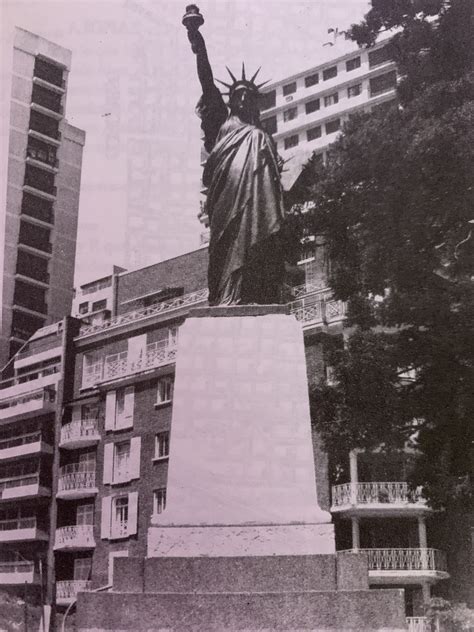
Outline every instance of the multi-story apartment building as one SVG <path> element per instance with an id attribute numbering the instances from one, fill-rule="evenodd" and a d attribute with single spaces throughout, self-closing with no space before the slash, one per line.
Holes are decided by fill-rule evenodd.
<path id="1" fill-rule="evenodd" d="M 264 128 L 273 135 L 279 153 L 286 163 L 281 180 L 286 191 L 294 185 L 305 162 L 314 154 L 324 160 L 327 151 L 345 122 L 354 113 L 384 106 L 394 100 L 397 81 L 396 65 L 390 58 L 388 40 L 382 41 L 369 50 L 355 48 L 314 67 L 265 86 L 261 100 L 261 118 Z"/>
<path id="2" fill-rule="evenodd" d="M 3 276 L 0 351 L 0 368 L 4 365 L 36 330 L 69 314 L 71 309 L 82 158 L 85 136 L 85 132 L 65 122 L 65 112 L 68 78 L 71 62 L 71 52 L 39 36 L 17 28 L 14 40 L 10 117 L 5 232 L 5 242 L 3 246 Z"/>

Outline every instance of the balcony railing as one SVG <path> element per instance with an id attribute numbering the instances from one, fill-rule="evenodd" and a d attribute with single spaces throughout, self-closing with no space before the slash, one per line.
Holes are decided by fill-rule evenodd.
<path id="1" fill-rule="evenodd" d="M 15 416 L 20 415 L 33 414 L 45 409 L 49 410 L 53 410 L 56 396 L 55 390 L 51 387 L 45 387 L 34 390 L 34 385 L 32 380 L 31 391 L 26 393 L 15 396 L 8 397 L 4 399 L 0 399 L 0 421 L 4 419 L 9 419 Z M 2 393 L 0 389 L 0 398 Z"/>
<path id="2" fill-rule="evenodd" d="M 95 470 L 80 464 L 70 464 L 60 468 L 59 472 L 58 489 L 58 495 L 67 496 L 77 496 L 77 494 L 85 493 L 87 495 L 92 494 L 97 492 L 96 485 L 96 474 Z"/>
<path id="3" fill-rule="evenodd" d="M 56 599 L 59 604 L 64 605 L 75 601 L 79 592 L 88 591 L 92 590 L 92 582 L 89 580 L 70 580 L 66 581 L 60 581 L 56 582 Z"/>
<path id="4" fill-rule="evenodd" d="M 418 616 L 420 617 L 407 617 L 406 619 L 408 630 L 408 632 L 433 632 L 429 621 L 427 617 Z"/>
<path id="5" fill-rule="evenodd" d="M 0 499 L 4 500 L 9 499 L 14 499 L 18 497 L 35 496 L 39 494 L 44 495 L 49 494 L 48 490 L 40 485 L 39 473 L 32 473 L 30 474 L 20 475 L 16 477 L 13 477 L 0 481 Z"/>
<path id="6" fill-rule="evenodd" d="M 41 431 L 36 431 L 20 436 L 12 438 L 0 440 L 0 458 L 2 454 L 2 451 L 17 447 L 34 443 L 40 442 L 42 436 Z"/>
<path id="7" fill-rule="evenodd" d="M 60 443 L 63 446 L 67 444 L 88 444 L 95 441 L 99 441 L 100 437 L 97 418 L 89 419 L 85 418 L 80 420 L 73 421 L 65 425 L 61 428 Z"/>
<path id="8" fill-rule="evenodd" d="M 311 293 L 312 286 L 307 284 L 294 288 L 300 298 L 290 303 L 290 312 L 294 314 L 297 319 L 302 322 L 303 326 L 310 323 L 315 324 L 323 324 L 325 325 L 343 321 L 345 316 L 346 306 L 344 302 L 332 299 L 332 292 L 328 289 L 320 290 Z M 308 289 L 310 293 L 306 293 Z"/>
<path id="9" fill-rule="evenodd" d="M 441 573 L 447 575 L 447 567 L 446 556 L 444 552 L 433 548 L 378 548 L 376 549 L 362 549 L 361 551 L 367 554 L 369 574 L 372 572 L 424 572 Z"/>
<path id="10" fill-rule="evenodd" d="M 57 168 L 59 163 L 58 159 L 54 156 L 56 155 L 44 149 L 32 147 L 27 147 L 27 157 L 38 161 L 46 164 L 52 167 Z"/>
<path id="11" fill-rule="evenodd" d="M 177 354 L 177 346 L 173 343 L 152 343 L 147 346 L 143 354 L 133 360 L 129 359 L 128 352 L 123 352 L 107 356 L 104 360 L 84 368 L 82 388 L 86 388 L 91 387 L 98 383 L 120 378 L 140 372 L 149 370 L 170 363 L 175 362 Z"/>
<path id="12" fill-rule="evenodd" d="M 35 577 L 34 562 L 26 560 L 0 560 L 0 584 L 5 585 L 32 583 L 35 581 Z"/>
<path id="13" fill-rule="evenodd" d="M 359 505 L 365 506 L 370 505 L 385 505 L 389 507 L 391 505 L 412 505 L 416 504 L 426 507 L 425 501 L 422 496 L 421 489 L 412 490 L 406 482 L 364 482 L 360 483 L 349 483 L 338 485 L 332 487 L 332 511 L 352 507 Z"/>
<path id="14" fill-rule="evenodd" d="M 62 527 L 56 530 L 55 544 L 54 549 L 82 549 L 93 548 L 95 547 L 95 543 L 93 531 L 93 525 L 74 525 L 70 526 Z"/>
<path id="15" fill-rule="evenodd" d="M 118 316 L 105 322 L 91 325 L 82 325 L 80 333 L 80 338 L 102 331 L 116 328 L 126 324 L 143 320 L 158 315 L 171 312 L 180 308 L 197 304 L 207 300 L 208 292 L 207 288 L 202 290 L 177 297 L 169 301 L 164 301 L 142 309 L 129 312 Z"/>
<path id="16" fill-rule="evenodd" d="M 37 524 L 35 515 L 31 517 L 20 518 L 5 520 L 0 521 L 0 532 L 3 531 L 19 530 L 28 529 L 35 529 Z"/>

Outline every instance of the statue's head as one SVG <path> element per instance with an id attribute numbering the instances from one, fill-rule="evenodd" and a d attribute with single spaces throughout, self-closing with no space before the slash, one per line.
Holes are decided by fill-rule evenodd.
<path id="1" fill-rule="evenodd" d="M 237 116 L 246 123 L 255 124 L 259 124 L 259 88 L 263 86 L 266 82 L 256 85 L 254 81 L 260 69 L 260 67 L 249 81 L 246 77 L 244 64 L 242 64 L 242 78 L 237 80 L 230 70 L 226 68 L 233 81 L 231 85 L 217 80 L 228 88 L 229 103 L 228 103 L 231 113 Z"/>

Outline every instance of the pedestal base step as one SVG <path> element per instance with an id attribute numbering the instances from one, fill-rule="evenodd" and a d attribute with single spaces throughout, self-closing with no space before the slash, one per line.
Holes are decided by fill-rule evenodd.
<path id="1" fill-rule="evenodd" d="M 143 632 L 264 632 L 362 632 L 406 632 L 403 601 L 403 589 L 389 589 L 388 590 L 267 593 L 227 593 L 187 594 L 177 593 L 155 594 L 80 593 L 78 599 L 78 632 Z"/>

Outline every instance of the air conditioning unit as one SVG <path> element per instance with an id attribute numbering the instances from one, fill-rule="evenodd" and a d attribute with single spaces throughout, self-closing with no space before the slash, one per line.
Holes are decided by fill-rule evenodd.
<path id="1" fill-rule="evenodd" d="M 292 102 L 293 100 L 293 96 L 287 96 L 285 99 L 286 102 L 289 103 L 287 102 Z"/>

